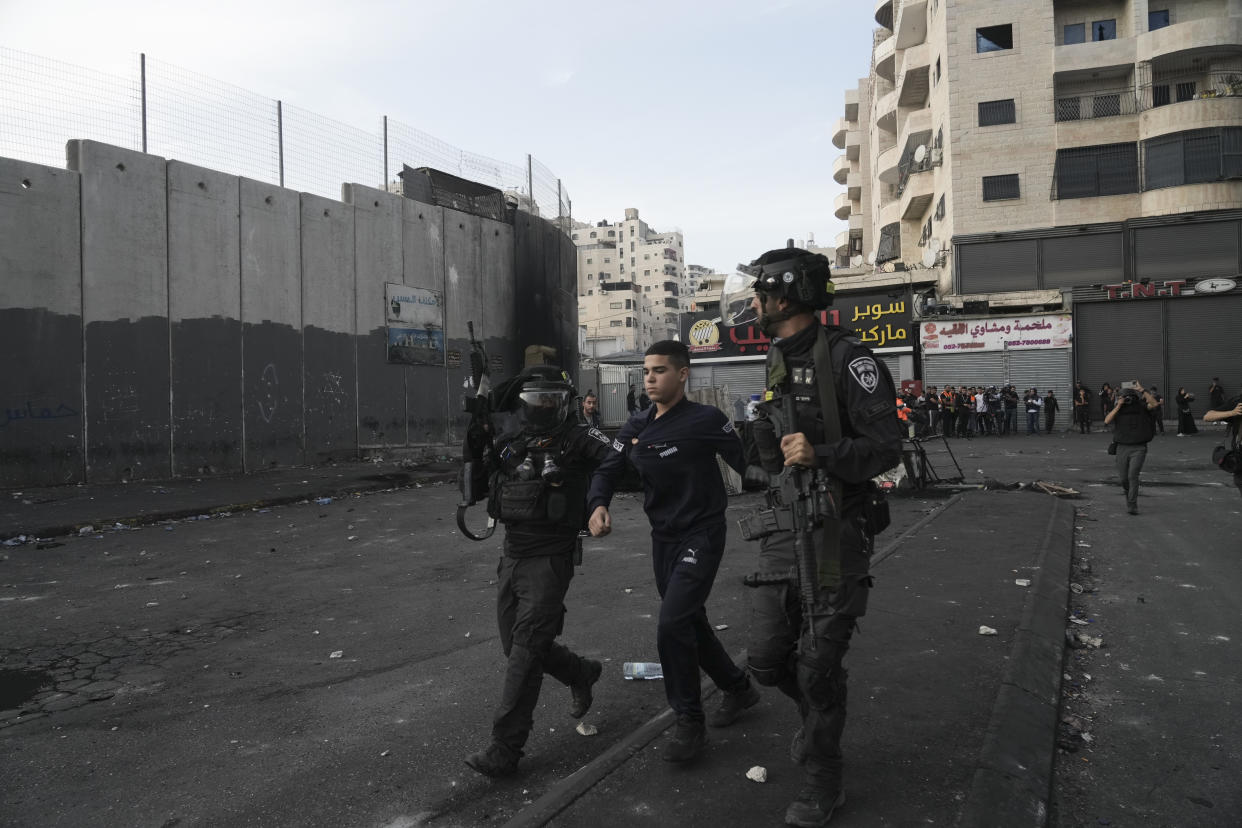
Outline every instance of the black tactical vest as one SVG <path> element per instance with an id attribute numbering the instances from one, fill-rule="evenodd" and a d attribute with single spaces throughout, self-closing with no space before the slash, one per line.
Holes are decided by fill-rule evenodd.
<path id="1" fill-rule="evenodd" d="M 1155 426 L 1152 413 L 1140 399 L 1133 402 L 1124 403 L 1114 419 L 1116 427 L 1114 442 L 1125 445 L 1137 445 L 1149 443 L 1155 437 Z"/>

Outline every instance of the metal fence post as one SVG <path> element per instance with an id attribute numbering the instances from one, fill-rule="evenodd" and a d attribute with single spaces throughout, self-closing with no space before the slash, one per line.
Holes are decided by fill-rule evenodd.
<path id="1" fill-rule="evenodd" d="M 141 95 L 141 111 L 142 149 L 143 153 L 147 153 L 148 143 L 147 110 L 146 56 L 145 53 L 140 53 L 140 73 Z"/>
<path id="2" fill-rule="evenodd" d="M 283 120 L 282 101 L 277 100 L 277 116 L 279 183 L 280 187 L 284 187 L 285 183 L 283 141 Z"/>

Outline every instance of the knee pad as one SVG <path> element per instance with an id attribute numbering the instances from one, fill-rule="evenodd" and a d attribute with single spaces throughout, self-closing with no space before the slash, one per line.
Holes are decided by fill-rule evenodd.
<path id="1" fill-rule="evenodd" d="M 779 686 L 788 679 L 796 675 L 795 670 L 796 659 L 792 654 L 785 658 L 781 659 L 770 656 L 766 657 L 762 654 L 748 655 L 748 668 L 755 681 L 762 686 L 775 687 Z"/>

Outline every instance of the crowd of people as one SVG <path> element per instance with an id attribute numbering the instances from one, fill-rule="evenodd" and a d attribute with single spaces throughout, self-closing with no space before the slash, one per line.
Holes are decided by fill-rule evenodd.
<path id="1" fill-rule="evenodd" d="M 903 392 L 898 398 L 898 416 L 907 424 L 909 433 L 916 437 L 943 436 L 947 437 L 1002 436 L 1017 434 L 1020 428 L 1019 411 L 1024 415 L 1026 434 L 1037 434 L 1052 431 L 1061 405 L 1053 389 L 1041 394 L 1037 388 L 1029 388 L 1019 392 L 1014 384 L 999 388 L 992 386 L 947 386 L 942 390 L 934 386 Z"/>

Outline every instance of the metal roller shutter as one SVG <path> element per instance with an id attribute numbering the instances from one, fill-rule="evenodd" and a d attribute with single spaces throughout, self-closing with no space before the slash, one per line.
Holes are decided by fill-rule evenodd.
<path id="1" fill-rule="evenodd" d="M 1008 382 L 1020 390 L 1033 387 L 1037 389 L 1042 396 L 1049 390 L 1054 390 L 1058 398 L 1063 401 L 1071 398 L 1073 383 L 1071 351 L 1065 348 L 1059 349 L 1008 351 Z"/>
<path id="2" fill-rule="evenodd" d="M 960 293 L 984 293 L 1038 289 L 1038 258 L 1037 241 L 1033 239 L 958 245 L 957 250 Z"/>
<path id="3" fill-rule="evenodd" d="M 1043 273 L 1042 288 L 1059 288 L 1083 285 L 1118 283 L 1124 279 L 1123 235 L 1118 232 L 1090 234 L 1044 239 L 1040 242 Z"/>
<path id="4" fill-rule="evenodd" d="M 1228 396 L 1234 396 L 1242 385 L 1242 339 L 1239 322 L 1242 318 L 1242 294 L 1186 298 L 1165 302 L 1168 345 L 1168 373 L 1161 391 L 1166 400 L 1165 417 L 1176 418 L 1175 397 L 1178 385 L 1197 395 L 1191 409 L 1198 418 L 1209 408 L 1208 387 L 1212 377 L 1220 377 Z"/>
<path id="5" fill-rule="evenodd" d="M 992 351 L 963 355 L 929 355 L 924 358 L 923 369 L 925 385 L 935 385 L 939 390 L 948 385 L 957 386 L 1001 386 L 1007 384 L 1005 352 L 999 351 Z"/>
<path id="6" fill-rule="evenodd" d="M 1138 228 L 1134 230 L 1135 248 L 1135 278 L 1163 280 L 1195 276 L 1231 276 L 1239 272 L 1239 222 L 1210 222 Z"/>
<path id="7" fill-rule="evenodd" d="M 876 354 L 877 358 L 884 363 L 888 369 L 896 388 L 900 390 L 900 385 L 903 378 L 901 367 L 901 355 L 896 354 L 892 355 L 884 355 Z"/>
<path id="8" fill-rule="evenodd" d="M 729 400 L 733 407 L 730 413 L 736 420 L 744 419 L 746 403 L 752 394 L 764 394 L 766 382 L 766 365 L 764 361 L 748 363 L 711 366 L 711 377 L 710 384 L 716 387 L 727 387 Z M 692 378 L 695 372 L 701 371 L 704 366 L 700 366 L 692 370 Z"/>
<path id="9" fill-rule="evenodd" d="M 1158 384 L 1165 374 L 1165 359 L 1161 320 L 1161 301 L 1133 301 L 1129 302 L 1083 303 L 1074 307 L 1074 350 L 1076 358 L 1076 375 L 1094 395 L 1105 381 L 1115 386 L 1121 381 L 1138 380 L 1146 384 Z M 1098 412 L 1093 409 L 1093 417 L 1098 417 Z"/>

